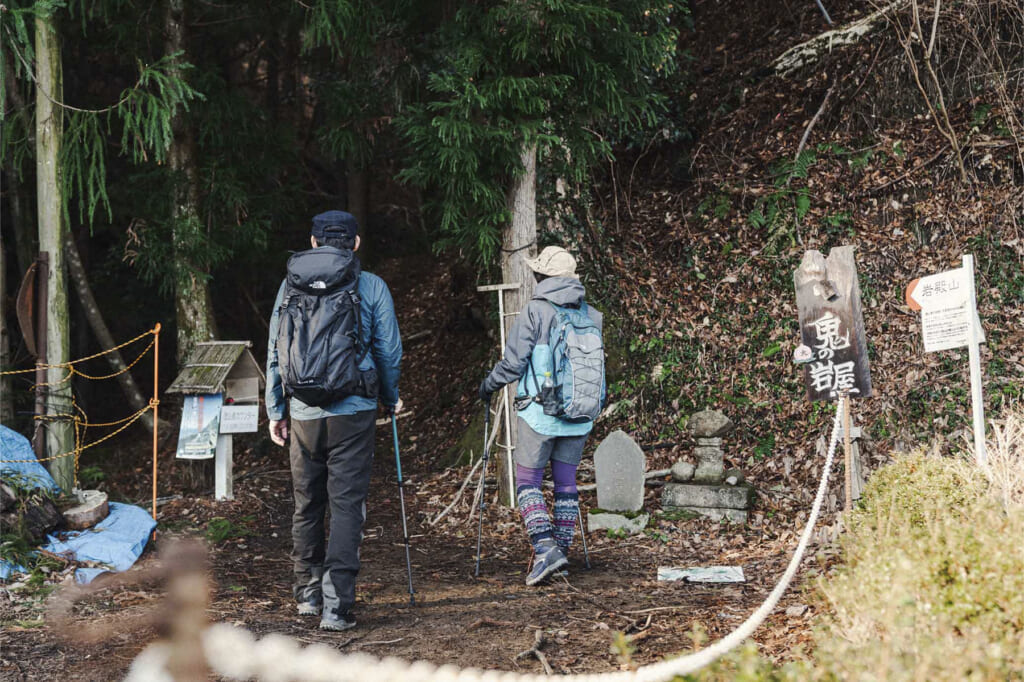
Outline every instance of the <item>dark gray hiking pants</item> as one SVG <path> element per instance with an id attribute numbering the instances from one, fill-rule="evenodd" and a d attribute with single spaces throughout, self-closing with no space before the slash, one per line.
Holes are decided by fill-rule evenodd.
<path id="1" fill-rule="evenodd" d="M 310 420 L 291 420 L 290 452 L 295 506 L 292 525 L 294 573 L 296 578 L 294 593 L 298 602 L 322 602 L 326 614 L 339 615 L 351 609 L 355 601 L 355 582 L 360 566 L 359 551 L 374 450 L 375 411 L 363 411 L 352 415 L 339 415 Z M 330 535 L 325 542 L 325 511 L 330 508 Z"/>

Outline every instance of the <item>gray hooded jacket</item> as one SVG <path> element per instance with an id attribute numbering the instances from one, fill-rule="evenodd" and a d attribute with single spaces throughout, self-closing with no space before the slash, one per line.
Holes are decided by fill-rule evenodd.
<path id="1" fill-rule="evenodd" d="M 539 391 L 532 372 L 542 384 L 544 372 L 550 372 L 552 367 L 552 353 L 549 343 L 549 332 L 557 314 L 552 304 L 565 307 L 578 307 L 584 302 L 585 289 L 578 279 L 566 277 L 551 277 L 537 284 L 532 297 L 512 325 L 502 359 L 495 366 L 485 380 L 486 388 L 492 393 L 508 383 L 519 381 L 517 396 L 537 395 Z M 543 435 L 560 436 L 577 436 L 589 433 L 593 423 L 571 423 L 545 414 L 539 404 L 532 402 L 518 413 L 534 431 Z M 587 312 L 598 328 L 603 330 L 603 315 L 593 307 L 587 306 Z M 532 360 L 533 372 L 529 369 Z"/>

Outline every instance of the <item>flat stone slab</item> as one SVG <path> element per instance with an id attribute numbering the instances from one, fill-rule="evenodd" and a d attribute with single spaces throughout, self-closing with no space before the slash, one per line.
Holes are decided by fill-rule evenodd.
<path id="1" fill-rule="evenodd" d="M 716 447 L 698 446 L 694 448 L 694 456 L 700 461 L 713 461 L 722 462 L 724 459 L 724 455 L 722 449 Z"/>
<path id="2" fill-rule="evenodd" d="M 754 496 L 754 487 L 745 482 L 736 485 L 687 483 L 670 482 L 665 485 L 662 497 L 662 505 L 665 510 L 695 507 L 702 508 L 749 509 Z"/>
<path id="3" fill-rule="evenodd" d="M 588 516 L 588 532 L 600 530 L 624 531 L 631 535 L 640 533 L 646 528 L 650 518 L 649 513 L 643 513 L 631 518 L 624 515 L 604 512 L 590 512 Z"/>
<path id="4" fill-rule="evenodd" d="M 748 520 L 748 512 L 743 510 L 720 508 L 690 507 L 682 507 L 681 509 L 717 522 L 725 521 L 730 523 L 739 524 L 746 524 Z"/>

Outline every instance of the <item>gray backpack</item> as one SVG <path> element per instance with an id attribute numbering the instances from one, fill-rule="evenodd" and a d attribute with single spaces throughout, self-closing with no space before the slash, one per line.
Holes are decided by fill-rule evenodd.
<path id="1" fill-rule="evenodd" d="M 600 415 L 604 377 L 604 352 L 601 331 L 589 315 L 586 303 L 582 303 L 579 309 L 559 306 L 552 303 L 556 313 L 549 332 L 549 345 L 552 352 L 553 368 L 551 385 L 541 386 L 539 397 L 545 413 L 571 423 L 593 422 Z"/>

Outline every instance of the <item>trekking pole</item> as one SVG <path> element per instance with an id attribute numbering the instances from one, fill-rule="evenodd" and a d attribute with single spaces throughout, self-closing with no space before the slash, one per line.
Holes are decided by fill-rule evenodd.
<path id="1" fill-rule="evenodd" d="M 591 565 L 589 557 L 589 554 L 586 537 L 586 529 L 582 515 L 581 507 L 577 505 L 578 518 L 580 525 L 580 536 L 582 541 L 584 552 L 586 569 L 591 569 Z"/>
<path id="2" fill-rule="evenodd" d="M 393 430 L 393 439 L 401 510 L 408 580 L 408 588 L 410 599 L 410 605 L 415 605 L 411 568 L 410 549 L 410 542 L 406 519 L 406 513 L 404 499 L 404 486 L 399 451 L 399 445 L 396 416 L 392 408 L 391 415 L 391 419 Z"/>
<path id="3" fill-rule="evenodd" d="M 482 526 L 483 513 L 486 505 L 485 499 L 486 493 L 485 485 L 488 459 L 488 450 L 487 445 L 489 426 L 489 403 L 485 403 L 485 410 L 483 436 L 483 452 L 482 456 L 483 460 L 481 469 L 480 484 L 481 494 L 478 515 L 478 533 L 476 549 L 476 560 L 474 577 L 479 577 L 481 556 L 481 548 Z"/>

